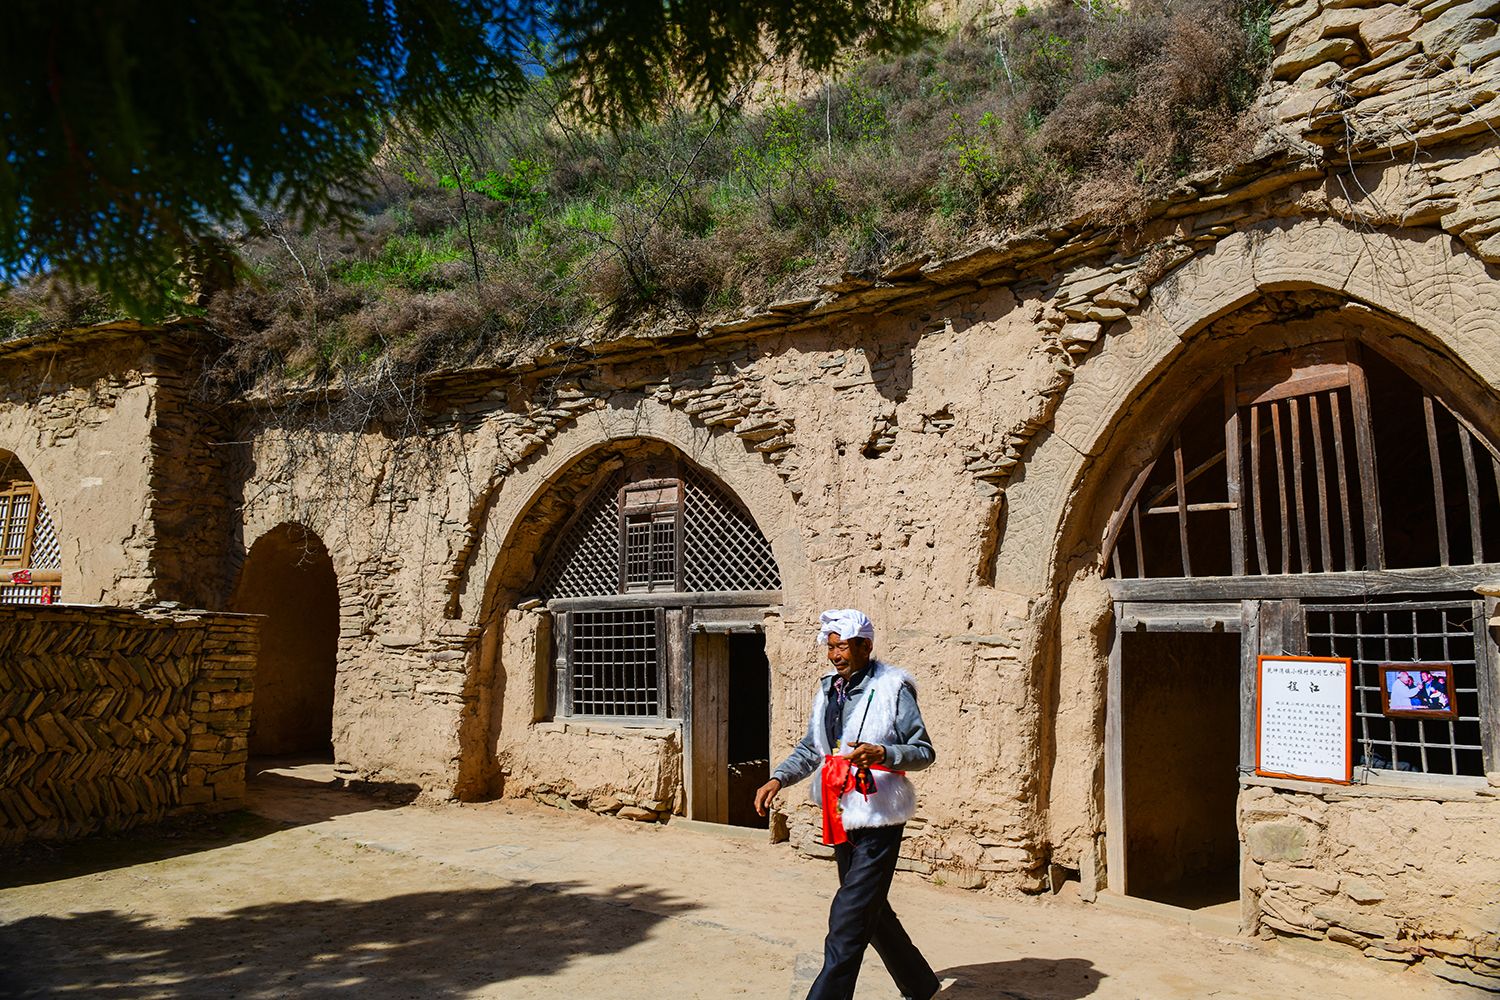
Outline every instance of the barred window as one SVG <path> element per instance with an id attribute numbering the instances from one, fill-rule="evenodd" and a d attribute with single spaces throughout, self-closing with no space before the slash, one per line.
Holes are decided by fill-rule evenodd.
<path id="1" fill-rule="evenodd" d="M 1484 622 L 1483 603 L 1469 600 L 1414 600 L 1351 604 L 1307 604 L 1305 609 L 1308 646 L 1313 655 L 1351 658 L 1354 668 L 1354 758 L 1358 767 L 1401 772 L 1479 776 L 1484 775 L 1482 713 L 1477 651 L 1482 650 Z M 1421 665 L 1441 664 L 1448 668 L 1455 719 L 1396 718 L 1383 713 L 1382 689 L 1386 669 L 1408 663 L 1417 671 Z"/>
<path id="2" fill-rule="evenodd" d="M 571 613 L 568 631 L 568 681 L 572 715 L 620 718 L 650 718 L 660 716 L 662 701 L 659 608 L 645 608 Z"/>

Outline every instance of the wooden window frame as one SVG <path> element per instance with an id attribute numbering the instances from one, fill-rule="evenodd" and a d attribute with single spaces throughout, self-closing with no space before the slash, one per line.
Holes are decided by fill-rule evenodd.
<path id="1" fill-rule="evenodd" d="M 28 568 L 34 542 L 39 503 L 39 495 L 34 482 L 12 481 L 0 488 L 0 500 L 4 500 L 4 511 L 0 518 L 0 568 Z M 15 520 L 14 508 L 15 500 L 20 497 L 27 498 L 26 522 L 22 529 L 22 545 L 20 553 L 14 556 L 5 556 L 4 551 Z"/>

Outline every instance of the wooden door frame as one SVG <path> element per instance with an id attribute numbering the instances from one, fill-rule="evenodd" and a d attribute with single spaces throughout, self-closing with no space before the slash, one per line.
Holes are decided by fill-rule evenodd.
<path id="1" fill-rule="evenodd" d="M 716 705 L 722 706 L 728 684 L 729 636 L 738 633 L 764 633 L 763 617 L 770 608 L 763 606 L 738 606 L 729 608 L 701 607 L 687 608 L 681 635 L 672 637 L 680 650 L 682 703 L 683 764 L 682 775 L 687 819 L 726 824 L 728 818 L 727 785 L 727 732 L 711 735 L 706 728 L 710 720 L 703 716 Z M 702 674 L 719 655 L 723 664 L 721 683 L 710 689 L 705 687 Z M 710 770 L 701 766 L 700 751 L 706 749 L 705 744 L 721 746 L 723 759 Z"/>
<path id="2" fill-rule="evenodd" d="M 1114 629 L 1108 655 L 1104 743 L 1105 881 L 1107 889 L 1117 895 L 1128 895 L 1129 876 L 1126 861 L 1126 826 L 1128 819 L 1125 805 L 1123 744 L 1122 667 L 1123 635 L 1130 633 L 1241 633 L 1239 758 L 1244 761 L 1244 736 L 1246 715 L 1244 658 L 1247 639 L 1244 622 L 1251 615 L 1250 602 L 1183 602 L 1117 601 L 1113 603 Z M 1242 914 L 1246 892 L 1241 879 L 1240 890 Z M 1249 711 L 1253 727 L 1253 685 Z M 1250 752 L 1253 756 L 1253 729 Z"/>

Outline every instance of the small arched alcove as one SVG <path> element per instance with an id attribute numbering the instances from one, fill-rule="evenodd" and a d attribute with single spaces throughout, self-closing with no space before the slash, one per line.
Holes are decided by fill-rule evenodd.
<path id="1" fill-rule="evenodd" d="M 266 616 L 261 626 L 250 736 L 250 751 L 253 756 L 299 755 L 325 757 L 330 756 L 337 650 L 339 601 L 336 575 L 328 551 L 320 539 L 301 525 L 288 523 L 268 531 L 251 547 L 230 605 L 232 611 Z"/>
<path id="2" fill-rule="evenodd" d="M 0 448 L 0 602 L 26 604 L 52 604 L 58 600 L 61 592 L 61 545 L 52 514 L 30 473 L 15 454 Z"/>

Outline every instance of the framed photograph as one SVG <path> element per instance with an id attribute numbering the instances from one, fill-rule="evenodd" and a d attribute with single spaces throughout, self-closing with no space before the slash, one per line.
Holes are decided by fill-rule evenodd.
<path id="1" fill-rule="evenodd" d="M 1256 773 L 1265 776 L 1348 784 L 1352 778 L 1352 660 L 1345 658 L 1300 657 L 1263 655 L 1258 657 L 1256 753 Z"/>
<path id="2" fill-rule="evenodd" d="M 1382 714 L 1389 717 L 1453 720 L 1457 718 L 1453 681 L 1453 671 L 1450 663 L 1387 663 L 1380 666 Z"/>

